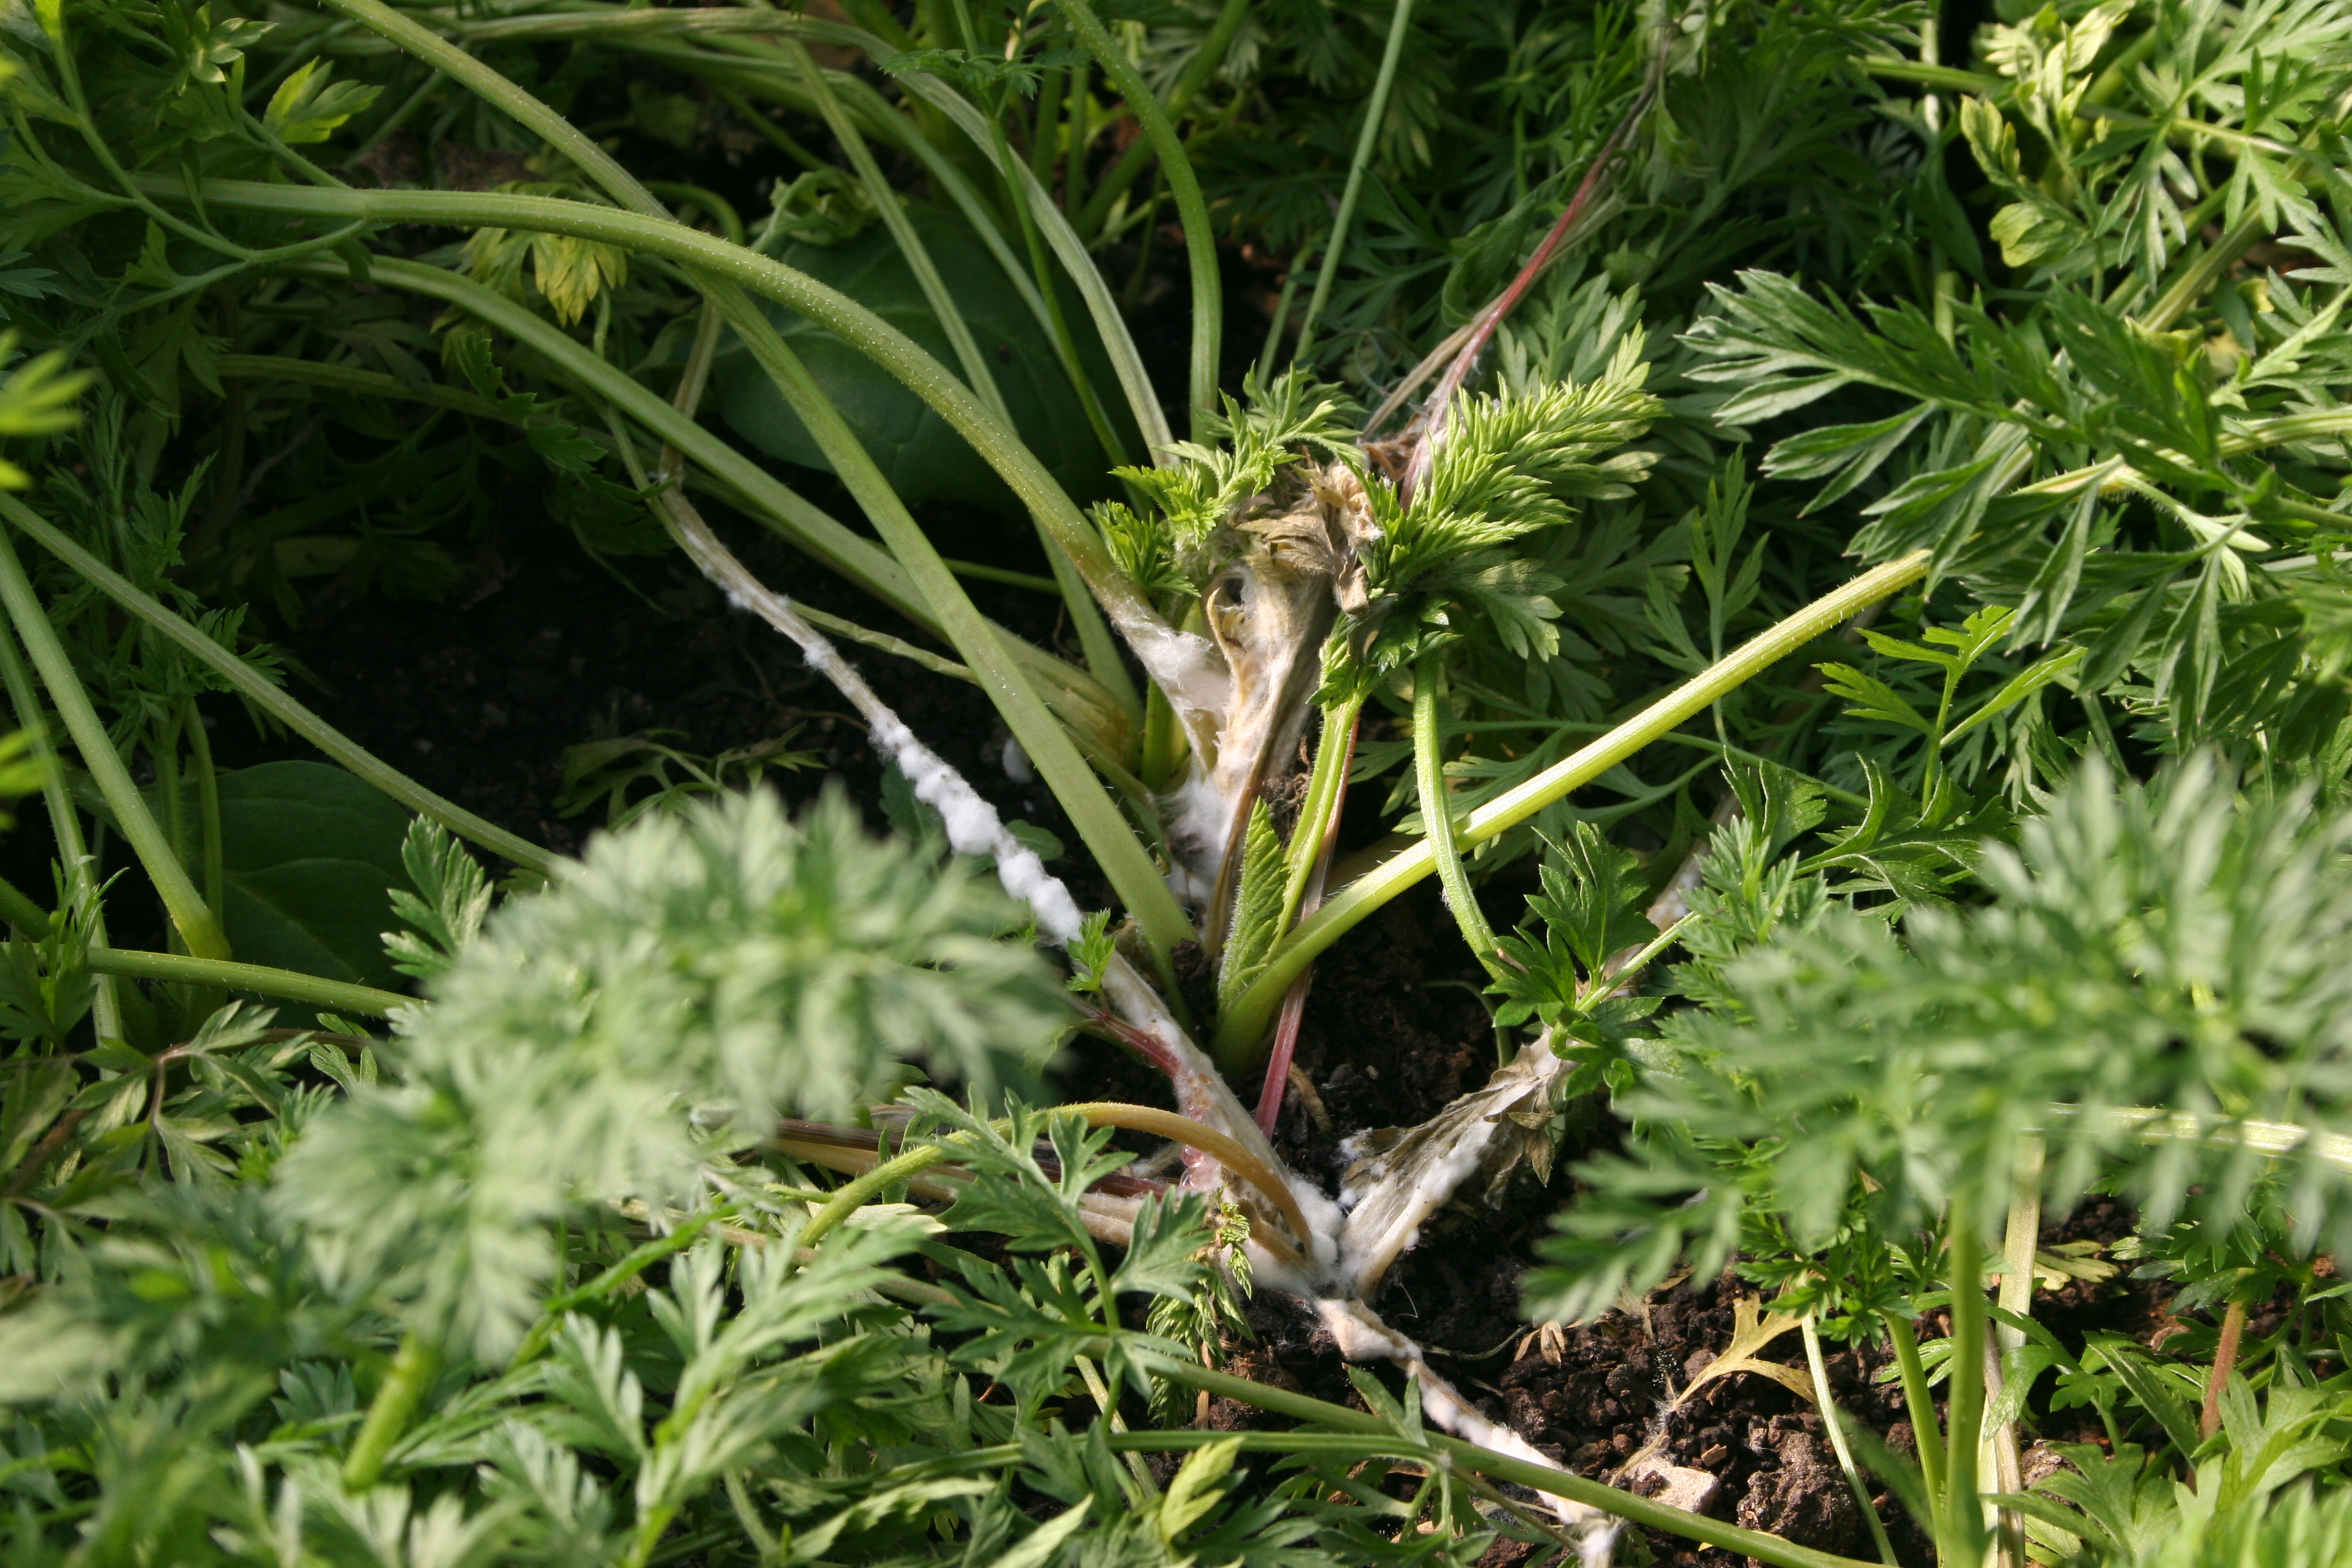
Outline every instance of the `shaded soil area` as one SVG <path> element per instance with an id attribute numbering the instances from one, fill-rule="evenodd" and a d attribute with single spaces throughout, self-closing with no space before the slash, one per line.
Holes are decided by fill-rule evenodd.
<path id="1" fill-rule="evenodd" d="M 731 605 L 680 556 L 624 558 L 599 564 L 565 531 L 532 519 L 496 531 L 476 548 L 461 587 L 439 604 L 352 596 L 332 582 L 315 595 L 284 644 L 304 667 L 301 697 L 331 723 L 421 782 L 503 826 L 569 854 L 604 821 L 601 805 L 567 816 L 559 810 L 565 750 L 594 741 L 657 733 L 680 751 L 703 757 L 789 735 L 793 749 L 815 754 L 814 764 L 766 776 L 794 803 L 839 786 L 881 827 L 881 767 L 854 715 L 785 637 Z M 1006 732 L 976 688 L 886 654 L 844 645 L 852 660 L 913 729 L 1006 813 L 1071 838 L 1048 790 L 1008 775 L 1002 751 Z M 763 580 L 799 601 L 952 658 L 952 651 L 766 533 L 740 524 L 726 530 L 730 545 Z M 1037 592 L 976 584 L 986 610 L 1011 631 L 1050 647 L 1064 638 L 1059 602 Z M 932 520 L 944 545 L 1042 573 L 1043 562 L 1022 559 L 1011 524 L 979 513 Z M 1081 855 L 1069 854 L 1055 868 L 1066 877 L 1084 877 Z M 224 762 L 247 760 L 224 741 Z"/>
<path id="2" fill-rule="evenodd" d="M 1378 1308 L 1391 1323 L 1429 1349 L 1433 1364 L 1491 1419 L 1507 1422 L 1553 1459 L 1579 1473 L 1819 1550 L 1870 1560 L 1878 1552 L 1811 1403 L 1767 1373 L 1707 1371 L 1733 1342 L 1739 1300 L 1757 1295 L 1730 1271 L 1707 1280 L 1685 1279 L 1581 1328 L 1533 1330 L 1519 1316 L 1520 1279 L 1550 1215 L 1569 1195 L 1566 1175 L 1546 1187 L 1522 1171 L 1498 1209 L 1467 1199 L 1447 1207 L 1399 1264 Z M 1281 1300 L 1262 1297 L 1251 1310 L 1255 1343 L 1234 1345 L 1231 1371 L 1364 1409 L 1328 1332 Z M 2092 1331 L 2124 1332 L 2144 1342 L 2200 1331 L 2168 1314 L 2169 1287 L 2121 1276 L 2039 1295 L 2035 1316 L 2077 1351 Z M 1898 1456 L 1916 1458 L 1916 1438 L 1886 1347 L 1824 1342 L 1824 1365 L 1840 1414 Z M 1751 1561 L 1739 1554 L 1634 1530 L 1618 1559 L 1727 1568 Z M 2110 1242 L 2130 1232 L 2129 1210 L 2101 1198 L 2043 1231 L 2043 1246 L 2086 1238 Z M 1933 1563 L 1932 1542 L 1883 1484 L 1871 1479 L 1872 1503 L 1902 1564 Z M 2039 1424 L 2044 1440 L 2105 1444 L 2105 1434 L 2089 1410 L 2046 1414 Z M 1809 1380 L 1801 1335 L 1791 1327 L 1752 1353 Z M 1207 1412 L 1207 1425 L 1238 1431 L 1283 1424 L 1243 1405 L 1217 1399 Z M 1501 1540 L 1484 1561 L 1496 1567 L 1549 1561 L 1552 1550 Z M 2057 1467 L 2056 1455 L 2036 1445 L 2021 1457 L 2028 1479 Z M 1922 1340 L 1949 1332 L 1940 1313 L 1919 1325 Z"/>

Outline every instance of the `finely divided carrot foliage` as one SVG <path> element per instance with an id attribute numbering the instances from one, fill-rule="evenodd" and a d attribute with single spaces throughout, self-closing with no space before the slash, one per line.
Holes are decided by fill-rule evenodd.
<path id="1" fill-rule="evenodd" d="M 42 1 L 0 26 L 0 1459 L 11 1560 L 48 1563 L 1906 1564 L 2185 1568 L 2352 1557 L 2352 1386 L 2336 1259 L 2352 1242 L 2352 584 L 2348 16 L 2343 2 L 1569 0 L 812 0 L 790 6 Z"/>

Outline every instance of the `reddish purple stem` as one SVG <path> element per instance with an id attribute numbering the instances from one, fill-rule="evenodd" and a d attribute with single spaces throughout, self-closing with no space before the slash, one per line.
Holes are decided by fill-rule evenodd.
<path id="1" fill-rule="evenodd" d="M 1172 1079 L 1177 1074 L 1179 1064 L 1159 1039 L 1129 1024 L 1108 1009 L 1092 1004 L 1080 1004 L 1090 1023 Z"/>
<path id="2" fill-rule="evenodd" d="M 777 1121 L 775 1137 L 780 1141 L 814 1143 L 880 1152 L 882 1135 L 875 1129 L 847 1128 L 826 1123 L 789 1118 Z M 1087 1191 L 1114 1196 L 1146 1197 L 1167 1192 L 1170 1184 L 1154 1178 L 1131 1176 L 1115 1173 L 1093 1182 Z M 1033 1155 L 1048 1178 L 1058 1179 L 1061 1168 L 1057 1158 L 1041 1149 Z"/>
<path id="3" fill-rule="evenodd" d="M 1599 187 L 1617 152 L 1649 107 L 1656 89 L 1646 89 L 1597 153 L 1569 205 L 1528 261 L 1505 291 L 1479 318 L 1471 335 L 1449 366 L 1426 405 L 1428 425 L 1399 487 L 1400 498 L 1407 504 L 1430 470 L 1452 402 L 1492 336 L 1543 270 Z"/>

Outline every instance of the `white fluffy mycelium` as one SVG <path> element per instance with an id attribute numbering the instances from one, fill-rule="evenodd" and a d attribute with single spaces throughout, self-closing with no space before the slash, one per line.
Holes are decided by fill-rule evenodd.
<path id="1" fill-rule="evenodd" d="M 1395 1258 L 1413 1244 L 1421 1226 L 1488 1161 L 1497 1115 L 1540 1090 L 1559 1064 L 1547 1038 L 1531 1044 L 1486 1088 L 1461 1098 L 1397 1142 L 1381 1160 L 1360 1165 L 1338 1200 L 1287 1167 L 1206 1054 L 1188 1037 L 1152 985 L 1122 957 L 1114 957 L 1104 977 L 1104 994 L 1125 1026 L 1150 1037 L 1166 1055 L 1179 1110 L 1234 1140 L 1283 1184 L 1312 1234 L 1288 1237 L 1286 1222 L 1243 1182 L 1205 1156 L 1188 1157 L 1185 1183 L 1204 1189 L 1226 1188 L 1252 1216 L 1251 1260 L 1257 1281 L 1291 1296 L 1330 1330 L 1348 1360 L 1391 1360 L 1421 1387 L 1423 1415 L 1455 1436 L 1557 1468 L 1519 1434 L 1484 1416 L 1427 1363 L 1418 1344 L 1387 1326 L 1369 1304 Z M 907 776 L 918 797 L 940 811 L 951 846 L 960 853 L 992 856 L 1006 891 L 1031 910 L 1041 935 L 1061 947 L 1078 935 L 1082 918 L 1066 887 L 1005 828 L 996 811 L 963 777 L 916 737 L 821 633 L 757 579 L 699 521 L 673 518 L 681 542 L 735 606 L 758 616 L 793 640 L 864 718 L 876 748 Z M 1610 1514 L 1563 1497 L 1546 1494 L 1542 1500 L 1576 1540 L 1586 1568 L 1604 1568 L 1620 1525 Z M 1264 685 L 1265 698 L 1295 686 L 1286 670 Z M 1259 732 L 1244 749 L 1262 762 L 1265 736 Z M 1260 725 L 1291 704 L 1266 700 Z"/>

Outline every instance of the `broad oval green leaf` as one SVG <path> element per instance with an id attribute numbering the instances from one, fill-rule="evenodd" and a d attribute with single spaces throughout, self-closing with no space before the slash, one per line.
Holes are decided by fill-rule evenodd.
<path id="1" fill-rule="evenodd" d="M 384 953 L 381 934 L 394 925 L 390 891 L 409 886 L 400 854 L 410 815 L 389 796 L 340 768 L 308 761 L 284 761 L 219 773 L 225 880 L 222 914 L 237 960 L 398 991 L 404 985 Z M 191 788 L 188 818 L 193 839 L 200 823 Z"/>
<path id="2" fill-rule="evenodd" d="M 916 203 L 907 213 L 964 319 L 1024 441 L 1080 503 L 1117 493 L 1104 453 L 1052 342 L 1001 268 L 960 214 Z M 842 339 L 782 306 L 770 304 L 770 317 L 904 500 L 958 500 L 1016 514 L 1021 510 L 1008 487 L 949 426 L 908 390 Z M 912 338 L 943 364 L 961 373 L 954 351 L 887 227 L 876 224 L 856 238 L 835 246 L 791 245 L 779 258 L 855 299 Z M 831 467 L 770 379 L 731 334 L 719 351 L 713 370 L 714 405 L 738 437 L 772 458 L 824 470 Z M 1090 382 L 1100 388 L 1116 384 L 1084 310 L 1066 299 L 1066 310 Z M 1111 416 L 1131 458 L 1142 455 L 1129 422 L 1116 406 Z"/>

